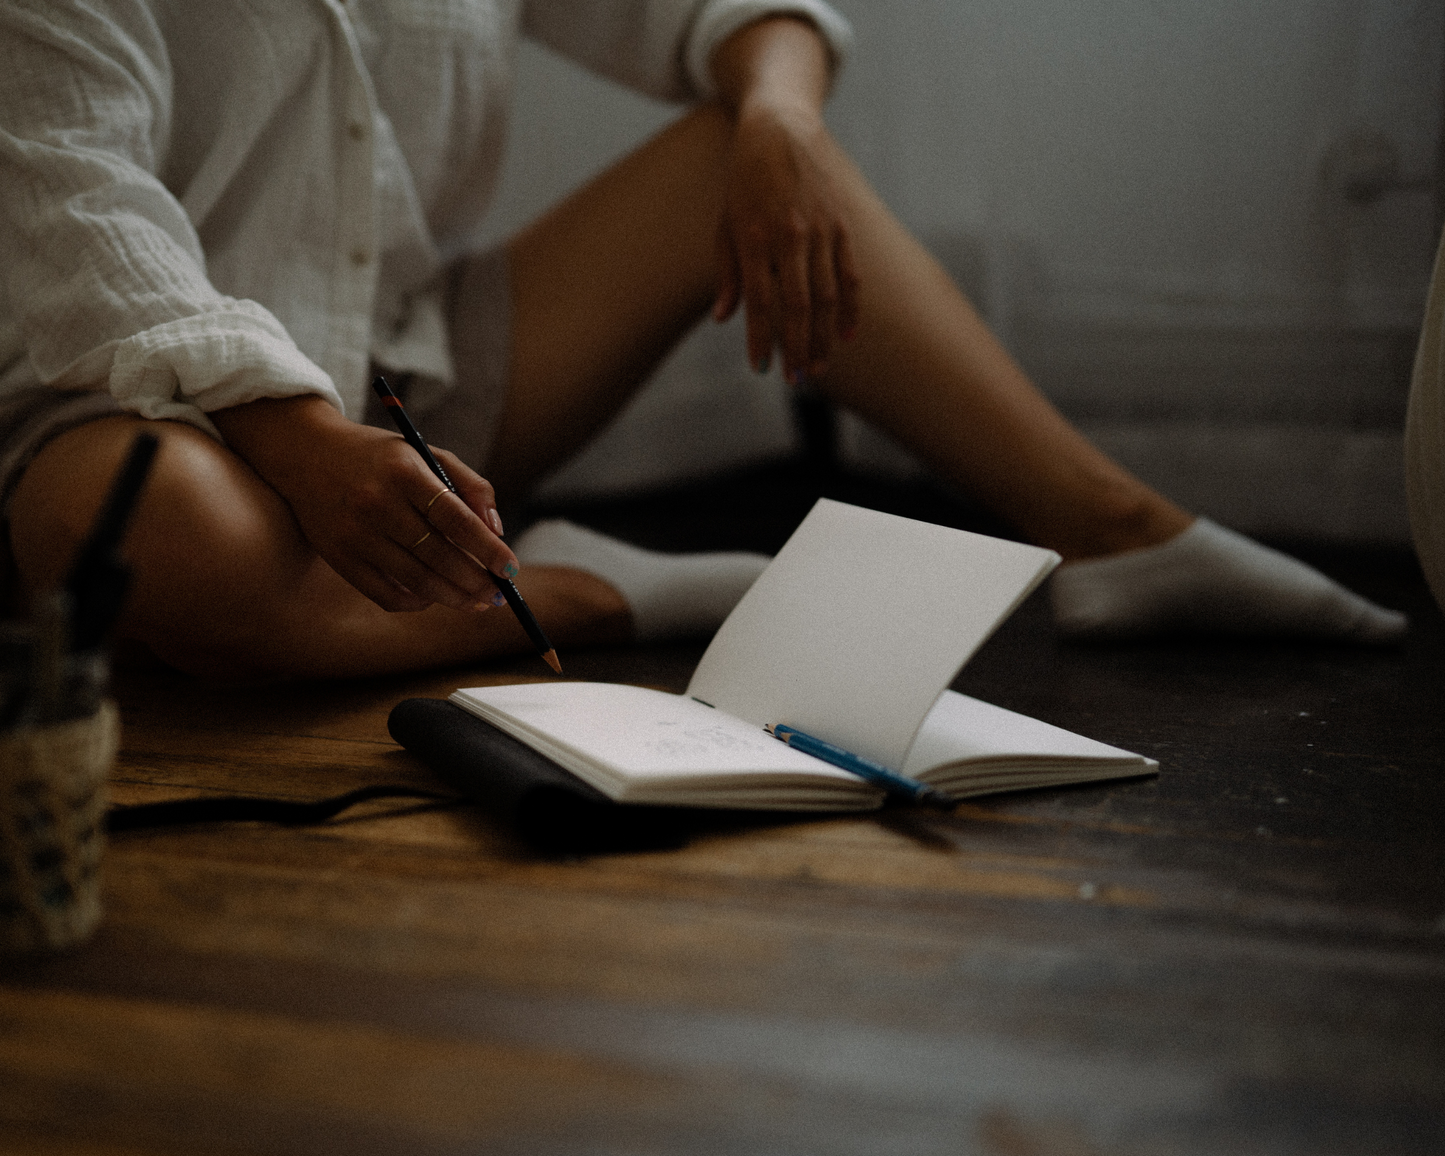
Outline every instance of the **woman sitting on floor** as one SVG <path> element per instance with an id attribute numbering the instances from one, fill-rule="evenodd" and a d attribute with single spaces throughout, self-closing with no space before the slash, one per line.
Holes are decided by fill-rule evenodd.
<path id="1" fill-rule="evenodd" d="M 1096 450 L 1035 390 L 938 267 L 890 214 L 827 132 L 820 110 L 850 38 L 847 24 L 820 0 L 525 0 L 520 5 L 402 0 L 11 0 L 0 14 L 0 188 L 7 301 L 0 309 L 0 485 L 21 593 L 56 582 L 137 427 L 149 422 L 164 444 L 128 540 L 136 578 L 122 631 L 182 670 L 215 674 L 358 675 L 477 660 L 528 645 L 511 614 L 479 614 L 497 601 L 482 566 L 513 575 L 559 646 L 711 630 L 763 565 L 752 555 L 659 556 L 556 522 L 504 545 L 492 486 L 520 492 L 584 444 L 700 317 L 746 310 L 748 359 L 761 371 L 778 355 L 785 373 L 883 428 L 1066 563 L 1053 580 L 1056 615 L 1066 633 L 1116 635 L 1188 628 L 1383 641 L 1403 632 L 1404 618 L 1367 603 L 1306 567 L 1179 509 Z M 468 250 L 497 175 L 516 39 L 523 30 L 587 65 L 651 94 L 697 101 L 692 110 L 494 253 Z M 461 490 L 452 497 L 366 401 L 373 366 L 409 380 L 408 404 Z"/>

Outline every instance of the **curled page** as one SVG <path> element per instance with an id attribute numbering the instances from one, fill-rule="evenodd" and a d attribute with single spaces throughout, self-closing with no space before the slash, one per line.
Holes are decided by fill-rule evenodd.
<path id="1" fill-rule="evenodd" d="M 1051 551 L 821 499 L 721 627 L 694 674 L 686 693 L 757 726 L 783 721 L 895 770 L 901 767 L 915 735 L 932 706 L 973 653 L 1060 561 Z"/>

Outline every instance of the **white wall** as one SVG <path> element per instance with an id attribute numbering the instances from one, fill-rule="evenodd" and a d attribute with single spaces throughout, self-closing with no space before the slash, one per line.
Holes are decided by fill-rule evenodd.
<path id="1" fill-rule="evenodd" d="M 1400 285 L 1402 273 L 1420 279 L 1431 211 L 1429 190 L 1398 195 L 1379 212 L 1347 220 L 1321 211 L 1319 167 L 1330 142 L 1355 128 L 1379 128 L 1397 142 L 1409 171 L 1433 174 L 1440 117 L 1441 6 L 1419 0 L 1241 0 L 1168 4 L 1147 0 L 968 1 L 849 5 L 865 46 L 839 100 L 839 127 L 904 220 L 915 228 L 1021 237 L 1043 252 L 1054 306 L 1095 316 L 1234 317 L 1241 308 L 1294 318 L 1345 308 L 1348 320 L 1405 319 L 1417 309 L 1418 285 Z M 1348 237 L 1376 252 L 1340 261 Z"/>
<path id="2" fill-rule="evenodd" d="M 1425 0 L 1229 0 L 1167 4 L 1148 0 L 839 0 L 860 41 L 830 110 L 830 122 L 892 207 L 956 271 L 1014 352 L 1073 417 L 1155 484 L 1195 506 L 1256 531 L 1401 539 L 1405 535 L 1398 441 L 1407 369 L 1434 242 L 1445 6 Z M 755 382 L 740 363 L 738 334 L 707 331 L 689 344 L 619 431 L 556 482 L 558 490 L 643 484 L 665 475 L 778 452 L 790 444 L 786 409 L 775 383 Z M 501 236 L 673 115 L 531 48 L 524 54 L 511 157 L 489 234 Z M 706 425 L 699 443 L 672 442 L 672 461 L 648 454 L 654 422 Z M 849 430 L 850 446 L 874 464 L 899 466 L 872 436 Z"/>

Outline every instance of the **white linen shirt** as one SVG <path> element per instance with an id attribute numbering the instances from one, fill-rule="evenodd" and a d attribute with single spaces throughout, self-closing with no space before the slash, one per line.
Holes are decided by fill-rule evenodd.
<path id="1" fill-rule="evenodd" d="M 450 386 L 452 375 L 438 285 L 440 270 L 468 247 L 493 193 L 504 138 L 517 40 L 524 32 L 607 76 L 658 97 L 684 99 L 711 96 L 710 55 L 734 30 L 771 12 L 810 17 L 840 62 L 852 39 L 847 23 L 821 0 L 19 0 L 4 0 L 0 19 L 0 393 L 35 385 L 104 390 L 141 416 L 184 420 L 217 434 L 206 413 L 261 398 L 317 393 L 356 419 L 363 413 L 371 360 Z"/>

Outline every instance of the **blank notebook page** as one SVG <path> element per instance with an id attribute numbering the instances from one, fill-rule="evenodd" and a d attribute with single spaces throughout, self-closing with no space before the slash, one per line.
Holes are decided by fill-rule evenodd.
<path id="1" fill-rule="evenodd" d="M 757 726 L 783 721 L 892 768 L 901 767 L 910 743 L 928 711 L 968 658 L 1059 561 L 1053 552 L 821 499 L 718 631 L 686 692 Z"/>

